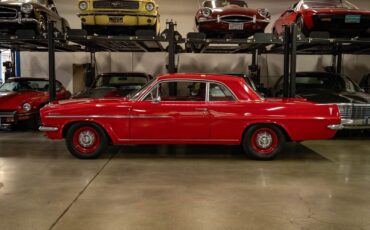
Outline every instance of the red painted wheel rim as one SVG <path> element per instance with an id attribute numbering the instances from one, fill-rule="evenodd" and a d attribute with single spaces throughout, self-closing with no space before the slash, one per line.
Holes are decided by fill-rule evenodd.
<path id="1" fill-rule="evenodd" d="M 92 154 L 97 150 L 101 143 L 101 139 L 99 133 L 94 128 L 87 126 L 86 126 L 78 128 L 74 133 L 73 136 L 73 142 L 74 148 L 78 151 L 83 154 L 88 154 L 86 155 Z"/>
<path id="2" fill-rule="evenodd" d="M 269 128 L 261 128 L 254 131 L 254 132 L 251 139 L 251 145 L 254 151 L 255 151 L 259 154 L 268 155 L 273 153 L 277 148 L 279 144 L 279 140 L 277 135 L 275 131 Z"/>

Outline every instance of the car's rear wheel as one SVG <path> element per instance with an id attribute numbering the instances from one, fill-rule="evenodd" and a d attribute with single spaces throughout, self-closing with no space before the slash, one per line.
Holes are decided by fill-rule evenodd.
<path id="1" fill-rule="evenodd" d="M 99 125 L 92 123 L 77 123 L 72 125 L 67 132 L 66 141 L 67 147 L 71 154 L 78 158 L 83 159 L 93 159 L 97 158 L 107 149 L 108 143 L 108 138 L 103 129 Z"/>
<path id="2" fill-rule="evenodd" d="M 302 16 L 300 16 L 296 19 L 298 20 L 296 21 L 298 33 L 300 32 L 301 33 L 305 36 L 308 37 L 309 35 L 307 28 L 306 28 L 304 20 Z"/>
<path id="3" fill-rule="evenodd" d="M 250 159 L 261 160 L 273 160 L 281 153 L 285 143 L 285 137 L 283 132 L 277 126 L 266 124 L 262 124 L 260 125 L 255 125 L 249 128 L 246 132 L 244 136 L 243 143 L 243 148 L 247 155 Z"/>

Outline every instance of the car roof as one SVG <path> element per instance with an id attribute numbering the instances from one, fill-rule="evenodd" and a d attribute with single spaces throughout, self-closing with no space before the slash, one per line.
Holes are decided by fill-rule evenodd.
<path id="1" fill-rule="evenodd" d="M 239 82 L 244 80 L 241 77 L 228 75 L 214 74 L 205 74 L 185 73 L 177 73 L 175 74 L 169 74 L 158 76 L 157 79 L 158 81 L 163 80 L 202 80 L 207 81 L 205 80 L 224 82 L 233 81 L 235 81 Z"/>
<path id="2" fill-rule="evenodd" d="M 8 80 L 16 81 L 46 81 L 50 80 L 45 78 L 41 78 L 25 77 L 12 77 L 7 80 L 10 81 Z"/>
<path id="3" fill-rule="evenodd" d="M 107 73 L 102 73 L 97 76 L 104 76 L 102 77 L 108 76 L 106 77 L 111 76 L 118 76 L 116 75 L 120 76 L 133 75 L 142 76 L 146 76 L 144 77 L 148 76 L 148 74 L 143 72 L 111 72 Z"/>

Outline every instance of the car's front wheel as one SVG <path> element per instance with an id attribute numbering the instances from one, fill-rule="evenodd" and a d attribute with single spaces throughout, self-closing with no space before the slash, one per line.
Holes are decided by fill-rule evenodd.
<path id="1" fill-rule="evenodd" d="M 68 129 L 66 137 L 66 141 L 67 147 L 71 154 L 78 158 L 83 159 L 93 159 L 97 158 L 107 149 L 108 145 L 108 138 L 103 129 L 99 125 L 92 123 L 76 123 Z"/>
<path id="2" fill-rule="evenodd" d="M 281 153 L 285 143 L 285 136 L 283 132 L 277 127 L 273 125 L 265 124 L 255 125 L 249 128 L 246 132 L 244 136 L 243 143 L 243 148 L 247 155 L 250 159 L 261 160 L 273 160 Z"/>

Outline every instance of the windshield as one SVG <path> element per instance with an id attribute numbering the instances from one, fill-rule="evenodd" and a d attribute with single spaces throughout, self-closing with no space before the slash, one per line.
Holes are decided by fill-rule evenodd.
<path id="1" fill-rule="evenodd" d="M 358 9 L 356 6 L 346 1 L 338 0 L 320 0 L 322 1 L 314 0 L 308 0 L 307 2 L 306 0 L 302 6 L 303 9 L 316 8 L 338 8 L 355 10 Z"/>
<path id="2" fill-rule="evenodd" d="M 49 83 L 48 81 L 40 80 L 31 80 L 27 81 L 13 81 L 5 82 L 0 88 L 0 92 L 15 92 L 28 90 L 41 91 L 45 92 L 48 91 L 49 87 Z"/>
<path id="3" fill-rule="evenodd" d="M 296 78 L 297 88 L 297 92 L 302 92 L 307 90 L 322 89 L 349 92 L 362 92 L 361 88 L 349 78 L 344 76 L 345 77 L 334 76 L 328 75 L 330 76 L 317 76 L 319 77 L 311 76 L 300 76 Z"/>
<path id="4" fill-rule="evenodd" d="M 203 3 L 203 7 L 214 8 L 221 8 L 230 5 L 237 5 L 243 7 L 248 7 L 246 1 L 240 0 L 214 0 L 210 1 L 206 1 Z"/>
<path id="5" fill-rule="evenodd" d="M 142 86 L 146 84 L 148 80 L 146 76 L 144 75 L 104 75 L 106 76 L 101 75 L 97 80 L 94 86 L 95 87 L 116 87 L 118 88 L 122 86 L 126 86 L 137 85 Z"/>

